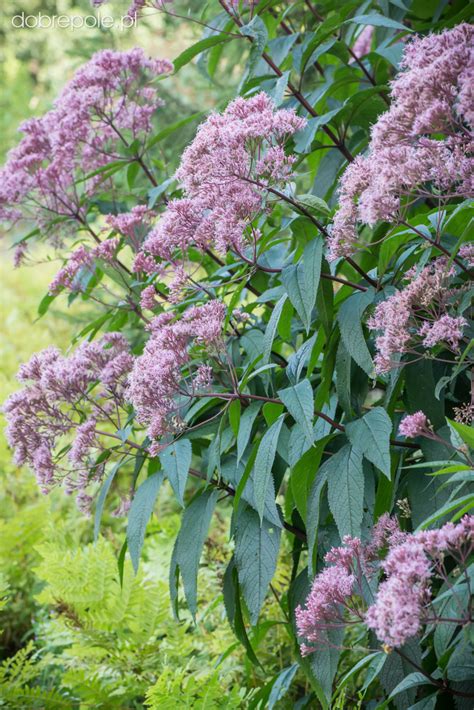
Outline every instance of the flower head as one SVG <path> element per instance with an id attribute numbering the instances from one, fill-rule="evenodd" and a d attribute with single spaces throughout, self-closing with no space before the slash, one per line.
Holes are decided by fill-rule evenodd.
<path id="1" fill-rule="evenodd" d="M 402 436 L 406 436 L 408 438 L 414 438 L 428 431 L 429 422 L 425 414 L 420 410 L 411 415 L 406 415 L 400 423 L 399 432 Z"/>
<path id="2" fill-rule="evenodd" d="M 335 218 L 329 243 L 331 259 L 352 254 L 357 246 L 357 222 L 372 225 L 381 220 L 392 222 L 396 220 L 403 196 L 424 196 L 429 189 L 442 190 L 446 197 L 472 196 L 474 165 L 472 154 L 472 137 L 466 126 L 473 128 L 472 92 L 474 27 L 464 23 L 440 33 L 415 38 L 406 45 L 402 62 L 402 70 L 392 84 L 392 102 L 389 110 L 380 116 L 373 128 L 367 154 L 356 158 L 346 170 L 340 182 L 340 206 Z"/>

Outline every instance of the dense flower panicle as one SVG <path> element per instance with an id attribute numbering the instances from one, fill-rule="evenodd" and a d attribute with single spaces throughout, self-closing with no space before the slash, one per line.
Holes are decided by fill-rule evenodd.
<path id="1" fill-rule="evenodd" d="M 407 286 L 378 304 L 373 315 L 368 321 L 369 329 L 380 332 L 376 339 L 377 354 L 375 358 L 376 370 L 380 373 L 387 372 L 399 363 L 397 357 L 411 351 L 418 347 L 430 348 L 442 342 L 453 351 L 458 351 L 464 328 L 468 323 L 464 318 L 451 316 L 448 310 L 454 307 L 452 292 L 448 287 L 448 279 L 455 275 L 455 269 L 447 267 L 447 260 L 443 257 L 424 267 L 418 274 L 415 268 L 411 270 L 404 276 L 409 280 Z"/>
<path id="2" fill-rule="evenodd" d="M 361 543 L 359 539 L 348 536 L 343 539 L 344 546 L 332 549 L 326 554 L 325 561 L 333 564 L 316 576 L 304 606 L 298 606 L 295 613 L 298 635 L 306 641 L 301 646 L 302 655 L 307 655 L 314 651 L 317 645 L 326 642 L 325 634 L 328 629 L 344 625 L 343 607 L 354 592 L 356 581 L 355 566 L 361 554 Z"/>
<path id="3" fill-rule="evenodd" d="M 393 546 L 399 544 L 405 540 L 406 534 L 401 531 L 397 520 L 386 513 L 381 516 L 373 527 L 371 533 L 370 541 L 364 547 L 363 556 L 368 563 L 377 558 L 387 545 Z"/>
<path id="4" fill-rule="evenodd" d="M 432 603 L 432 584 L 439 579 L 444 580 L 443 559 L 450 554 L 457 562 L 468 559 L 474 550 L 474 516 L 465 516 L 458 524 L 448 523 L 439 529 L 408 533 L 402 532 L 396 520 L 385 514 L 373 528 L 371 539 L 364 546 L 358 538 L 344 537 L 343 545 L 330 551 L 324 560 L 332 564 L 317 575 L 304 607 L 297 607 L 296 616 L 298 634 L 305 641 L 300 645 L 303 656 L 315 650 L 315 645 L 328 643 L 324 635 L 328 629 L 344 625 L 345 617 L 359 621 L 364 617 L 367 626 L 375 631 L 379 640 L 390 647 L 400 647 L 410 638 L 417 635 L 423 626 L 436 620 L 436 611 Z M 382 571 L 384 576 L 378 587 L 374 601 L 362 616 L 362 590 L 361 577 L 378 577 Z M 386 547 L 388 553 L 383 557 Z"/>
<path id="5" fill-rule="evenodd" d="M 457 350 L 463 334 L 463 330 L 468 324 L 466 319 L 462 317 L 455 317 L 445 314 L 435 321 L 431 323 L 425 321 L 419 330 L 419 335 L 423 337 L 423 345 L 427 348 L 433 347 L 441 342 L 448 343 L 452 350 Z"/>
<path id="6" fill-rule="evenodd" d="M 32 356 L 31 360 L 20 367 L 17 379 L 26 386 L 8 398 L 3 408 L 7 421 L 7 439 L 15 454 L 15 460 L 18 465 L 29 464 L 35 471 L 39 485 L 46 492 L 59 481 L 64 480 L 70 491 L 84 489 L 93 477 L 100 474 L 89 461 L 91 452 L 99 447 L 98 423 L 108 425 L 117 408 L 125 405 L 124 395 L 127 375 L 131 368 L 133 360 L 126 341 L 119 333 L 108 333 L 96 342 L 84 342 L 70 356 L 64 356 L 55 348 L 48 348 Z M 71 443 L 67 458 L 61 457 L 55 461 L 56 448 Z"/>
<path id="7" fill-rule="evenodd" d="M 414 438 L 428 431 L 429 422 L 425 414 L 420 410 L 411 415 L 406 415 L 399 424 L 399 433 L 408 438 Z"/>
<path id="8" fill-rule="evenodd" d="M 203 249 L 214 245 L 221 253 L 233 248 L 241 249 L 250 236 L 247 232 L 253 219 L 265 209 L 269 194 L 267 188 L 283 186 L 290 177 L 293 158 L 285 154 L 284 145 L 289 136 L 304 127 L 306 120 L 298 117 L 293 110 L 277 109 L 267 94 L 261 93 L 249 99 L 236 98 L 222 114 L 212 114 L 200 127 L 194 140 L 184 153 L 176 176 L 184 188 L 184 198 L 170 201 L 167 211 L 147 237 L 144 246 L 145 251 L 161 258 L 169 258 L 175 249 L 185 250 L 192 243 Z"/>
<path id="9" fill-rule="evenodd" d="M 417 635 L 421 627 L 421 616 L 423 608 L 429 601 L 429 592 L 423 583 L 427 581 L 429 575 L 413 580 L 411 586 L 407 586 L 407 580 L 398 576 L 394 576 L 380 585 L 377 595 L 377 603 L 369 608 L 366 617 L 367 626 L 375 630 L 379 639 L 390 647 L 396 647 L 403 646 L 407 639 Z"/>
<path id="10" fill-rule="evenodd" d="M 29 119 L 19 127 L 25 138 L 9 154 L 6 164 L 0 172 L 0 217 L 10 219 L 32 216 L 39 220 L 49 213 L 74 218 L 81 214 L 81 196 L 74 185 L 77 180 L 120 157 L 119 149 L 135 139 L 143 140 L 151 129 L 151 116 L 162 103 L 155 89 L 145 84 L 152 78 L 171 71 L 173 65 L 166 60 L 148 58 L 139 47 L 125 52 L 106 50 L 98 52 L 78 70 L 60 94 L 53 109 L 41 117 Z M 81 189 L 89 195 L 104 178 L 99 174 L 81 182 Z"/>
<path id="11" fill-rule="evenodd" d="M 458 525 L 448 523 L 438 530 L 421 531 L 407 536 L 403 542 L 391 548 L 382 566 L 387 578 L 380 584 L 374 604 L 369 607 L 366 617 L 367 625 L 375 631 L 379 640 L 392 647 L 402 646 L 408 639 L 418 634 L 423 624 L 428 623 L 430 615 L 434 615 L 435 611 L 431 607 L 431 584 L 437 575 L 438 566 L 442 561 L 445 554 L 455 554 L 464 548 L 465 558 L 474 550 L 474 516 L 465 516 Z"/>
<path id="12" fill-rule="evenodd" d="M 157 305 L 156 296 L 156 291 L 154 285 L 149 285 L 141 292 L 140 301 L 141 308 L 144 310 L 154 310 Z"/>
<path id="13" fill-rule="evenodd" d="M 146 254 L 143 252 L 138 252 L 135 258 L 133 263 L 132 268 L 133 273 L 152 274 L 159 271 L 159 266 L 152 255 Z"/>
<path id="14" fill-rule="evenodd" d="M 122 213 L 115 215 L 107 215 L 106 222 L 115 231 L 126 237 L 132 248 L 137 253 L 146 235 L 154 220 L 154 214 L 146 205 L 136 205 L 130 212 Z"/>
<path id="15" fill-rule="evenodd" d="M 372 225 L 379 220 L 394 222 L 404 196 L 425 196 L 431 194 L 431 187 L 442 192 L 445 198 L 474 195 L 473 120 L 472 80 L 474 72 L 474 26 L 462 24 L 452 29 L 408 42 L 405 48 L 401 71 L 392 85 L 392 104 L 389 110 L 381 116 L 373 127 L 367 155 L 357 157 L 344 173 L 340 185 L 340 207 L 335 216 L 330 243 L 330 259 L 354 253 L 357 240 L 357 222 Z"/>
<path id="16" fill-rule="evenodd" d="M 143 354 L 137 358 L 130 375 L 127 397 L 136 410 L 138 421 L 148 426 L 148 434 L 152 440 L 158 439 L 167 433 L 178 430 L 182 425 L 180 414 L 182 399 L 189 400 L 194 392 L 187 390 L 181 369 L 190 363 L 189 348 L 194 344 L 202 346 L 209 351 L 222 349 L 222 332 L 225 309 L 224 304 L 218 301 L 210 301 L 204 305 L 193 307 L 187 310 L 179 320 L 173 321 L 173 313 L 163 313 L 153 319 L 149 327 L 151 336 L 145 347 Z M 208 386 L 212 370 L 204 371 L 201 366 L 197 371 L 194 386 Z M 156 451 L 156 445 L 152 446 L 151 450 Z"/>
<path id="17" fill-rule="evenodd" d="M 81 274 L 88 273 L 92 275 L 94 271 L 94 267 L 96 260 L 102 260 L 111 263 L 113 261 L 120 242 L 120 238 L 112 238 L 104 241 L 92 249 L 88 249 L 83 244 L 73 251 L 65 265 L 60 269 L 49 286 L 49 294 L 56 295 L 64 288 L 73 291 L 81 291 L 83 287 L 82 285 Z"/>
<path id="18" fill-rule="evenodd" d="M 343 625 L 343 618 L 341 612 L 341 607 L 352 594 L 355 581 L 354 575 L 350 573 L 344 568 L 333 566 L 327 568 L 316 577 L 310 593 L 306 600 L 304 608 L 300 606 L 296 609 L 295 615 L 298 634 L 307 641 L 301 644 L 302 655 L 308 655 L 316 649 L 317 645 L 325 642 L 325 633 L 328 629 Z"/>

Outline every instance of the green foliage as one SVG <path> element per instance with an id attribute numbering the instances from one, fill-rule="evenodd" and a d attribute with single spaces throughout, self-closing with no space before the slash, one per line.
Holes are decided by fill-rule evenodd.
<path id="1" fill-rule="evenodd" d="M 420 270 L 442 252 L 454 264 L 459 247 L 467 241 L 473 204 L 455 196 L 441 205 L 443 195 L 403 202 L 403 222 L 361 228 L 361 248 L 353 259 L 325 260 L 338 186 L 344 168 L 366 150 L 372 126 L 389 103 L 389 84 L 399 67 L 402 36 L 452 26 L 469 17 L 468 2 L 262 2 L 233 15 L 223 3 L 176 2 L 178 17 L 151 13 L 137 31 L 138 44 L 156 50 L 153 21 L 175 60 L 173 77 L 162 84 L 167 106 L 145 144 L 120 146 L 115 160 L 93 174 L 98 179 L 93 197 L 77 183 L 85 216 L 79 227 L 63 226 L 67 248 L 86 242 L 90 232 L 113 234 L 105 216 L 146 204 L 159 214 L 183 194 L 174 177 L 181 151 L 194 134 L 199 118 L 233 96 L 271 95 L 277 106 L 295 108 L 308 119 L 307 127 L 287 141 L 286 151 L 295 155 L 294 172 L 282 189 L 267 189 L 261 211 L 248 226 L 250 236 L 242 252 L 230 249 L 225 255 L 191 245 L 143 276 L 132 272 L 132 246 L 122 234 L 117 248 L 123 261 L 118 272 L 109 263 L 80 274 L 82 292 L 43 295 L 53 270 L 46 264 L 44 285 L 25 284 L 6 272 L 6 288 L 14 294 L 4 329 L 15 334 L 2 353 L 9 375 L 2 381 L 2 395 L 14 390 L 11 378 L 20 360 L 53 342 L 64 346 L 118 330 L 126 336 L 134 357 L 141 353 L 150 333 L 140 303 L 144 287 L 156 286 L 156 313 L 171 312 L 176 321 L 194 305 L 220 299 L 228 309 L 220 347 L 205 349 L 201 341 L 190 348 L 174 398 L 176 421 L 150 454 L 150 440 L 129 402 L 118 424 L 99 434 L 108 437 L 95 462 L 89 490 L 95 496 L 95 526 L 55 492 L 46 502 L 34 490 L 28 475 L 1 461 L 7 471 L 0 524 L 1 702 L 6 708 L 442 708 L 458 691 L 458 701 L 473 679 L 472 634 L 466 623 L 429 626 L 399 652 L 381 647 L 364 623 L 327 628 L 325 642 L 305 659 L 300 655 L 294 612 L 303 603 L 327 552 L 347 535 L 366 539 L 383 512 L 398 517 L 405 532 L 457 521 L 473 509 L 471 342 L 462 341 L 462 351 L 436 346 L 388 373 L 375 373 L 376 339 L 367 322 L 377 304 L 395 292 L 410 269 Z M 456 613 L 455 600 L 468 607 L 473 580 L 472 558 L 447 569 L 445 582 L 433 590 L 433 607 L 451 620 Z M 5 54 L 15 58 L 15 72 L 3 81 L 14 97 L 12 115 L 24 106 L 33 83 L 35 97 L 46 83 L 30 77 L 15 91 L 19 56 L 10 39 Z M 401 416 L 422 410 L 430 421 L 422 436 L 409 441 L 398 433 Z M 361 27 L 375 27 L 371 51 L 361 59 L 353 56 L 354 40 Z M 454 276 L 462 294 L 457 313 L 467 319 L 473 298 L 465 271 Z M 197 365 L 211 364 L 215 382 L 204 392 L 192 391 Z M 39 244 L 35 255 L 46 261 L 47 228 L 15 236 Z M 26 55 L 44 68 L 50 41 L 34 40 Z M 170 289 L 170 271 L 185 268 L 191 274 L 179 297 Z M 130 503 L 127 522 L 110 516 L 114 504 Z M 86 56 L 103 44 L 95 36 L 81 51 Z M 189 34 L 180 32 L 186 16 L 196 20 Z M 105 464 L 102 482 L 95 464 Z"/>

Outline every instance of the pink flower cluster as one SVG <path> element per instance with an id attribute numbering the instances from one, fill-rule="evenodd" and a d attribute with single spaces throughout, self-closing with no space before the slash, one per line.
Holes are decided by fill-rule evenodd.
<path id="1" fill-rule="evenodd" d="M 474 550 L 474 516 L 467 516 L 458 524 L 448 523 L 438 530 L 423 531 L 406 536 L 403 542 L 389 546 L 389 551 L 381 566 L 387 578 L 380 583 L 374 604 L 369 607 L 366 616 L 367 625 L 375 631 L 379 640 L 391 647 L 400 647 L 410 638 L 418 634 L 423 624 L 437 621 L 435 609 L 431 606 L 432 584 L 437 577 L 445 581 L 447 577 L 444 562 L 444 555 L 452 555 L 456 561 L 462 564 Z"/>
<path id="2" fill-rule="evenodd" d="M 315 645 L 327 644 L 325 634 L 328 629 L 344 626 L 348 620 L 364 622 L 375 631 L 379 640 L 390 647 L 400 647 L 410 638 L 417 635 L 424 624 L 441 623 L 432 600 L 434 581 L 447 581 L 448 575 L 445 565 L 445 557 L 450 556 L 463 568 L 474 550 L 474 516 L 466 516 L 457 525 L 448 523 L 438 530 L 423 531 L 411 534 L 401 532 L 396 520 L 385 514 L 374 527 L 371 540 L 364 546 L 358 538 L 344 538 L 342 547 L 332 549 L 326 556 L 325 561 L 332 564 L 317 575 L 304 607 L 297 607 L 296 618 L 298 633 L 304 641 L 301 645 L 303 656 L 315 650 Z M 382 571 L 385 577 L 379 584 L 374 603 L 363 612 L 363 577 L 378 576 Z M 381 562 L 377 563 L 387 549 L 387 554 Z M 465 619 L 459 618 L 460 624 L 468 620 L 468 613 Z"/>
<path id="3" fill-rule="evenodd" d="M 108 226 L 125 237 L 134 251 L 138 251 L 143 240 L 154 219 L 154 214 L 146 205 L 136 205 L 130 212 L 126 212 L 115 215 L 108 214 L 106 218 Z"/>
<path id="4" fill-rule="evenodd" d="M 168 433 L 179 431 L 183 424 L 180 412 L 196 391 L 210 384 L 212 371 L 209 366 L 199 366 L 193 381 L 191 375 L 186 383 L 182 372 L 183 368 L 190 365 L 190 346 L 195 345 L 204 347 L 208 352 L 221 350 L 223 346 L 222 335 L 225 305 L 218 301 L 210 301 L 204 305 L 193 307 L 187 310 L 179 320 L 174 320 L 173 313 L 164 313 L 157 316 L 152 320 L 150 326 L 151 336 L 145 347 L 143 354 L 136 359 L 129 378 L 127 397 L 135 408 L 138 421 L 148 427 L 148 435 L 153 441 Z M 160 450 L 159 444 L 155 442 L 149 448 L 153 455 Z"/>
<path id="5" fill-rule="evenodd" d="M 462 24 L 438 35 L 434 34 L 412 40 L 406 46 L 402 65 L 404 69 L 392 84 L 392 106 L 373 127 L 367 156 L 358 156 L 346 170 L 340 182 L 340 206 L 335 216 L 329 245 L 331 259 L 354 253 L 358 237 L 356 228 L 357 222 L 372 225 L 379 220 L 395 222 L 404 198 L 428 197 L 440 191 L 443 199 L 474 195 L 474 171 L 472 131 L 474 124 L 472 85 L 474 74 L 474 25 Z"/>
<path id="6" fill-rule="evenodd" d="M 346 536 L 343 540 L 343 547 L 333 548 L 325 557 L 326 562 L 333 563 L 331 567 L 326 567 L 314 580 L 311 591 L 306 600 L 305 607 L 298 606 L 295 613 L 298 634 L 312 645 L 301 644 L 301 653 L 306 656 L 315 650 L 315 645 L 325 641 L 325 632 L 329 629 L 344 626 L 344 609 L 352 595 L 356 584 L 356 573 L 354 569 L 354 562 L 359 558 L 361 550 L 361 544 L 359 539 Z"/>
<path id="7" fill-rule="evenodd" d="M 442 342 L 453 351 L 457 351 L 467 322 L 462 316 L 453 316 L 447 312 L 448 308 L 453 308 L 453 291 L 447 288 L 448 279 L 455 274 L 455 269 L 447 267 L 447 261 L 444 257 L 434 261 L 417 273 L 416 269 L 410 270 L 405 276 L 409 282 L 407 286 L 378 304 L 373 315 L 368 322 L 369 329 L 380 332 L 376 339 L 377 354 L 375 359 L 376 369 L 379 373 L 387 372 L 398 364 L 397 356 L 407 353 L 418 354 L 416 347 L 431 348 Z"/>
<path id="8" fill-rule="evenodd" d="M 120 157 L 120 149 L 136 139 L 142 140 L 151 129 L 151 116 L 162 103 L 155 88 L 146 85 L 151 79 L 171 71 L 173 65 L 166 60 L 147 58 L 139 47 L 125 52 L 104 50 L 97 53 L 79 69 L 60 94 L 53 109 L 41 117 L 29 119 L 19 128 L 24 134 L 22 141 L 10 152 L 6 163 L 0 172 L 0 217 L 10 219 L 31 216 L 51 222 L 51 214 L 77 219 L 81 216 L 81 194 L 91 192 L 104 177 L 97 175 L 82 182 L 80 191 L 75 183 L 99 168 Z"/>
<path id="9" fill-rule="evenodd" d="M 18 465 L 29 464 L 35 471 L 39 485 L 45 493 L 59 481 L 64 481 L 68 491 L 77 490 L 82 492 L 82 502 L 85 506 L 85 489 L 90 481 L 101 476 L 102 468 L 96 469 L 90 459 L 92 452 L 101 448 L 99 426 L 107 431 L 121 407 L 126 406 L 124 397 L 127 375 L 134 363 L 126 341 L 120 333 L 108 333 L 96 342 L 84 342 L 70 356 L 64 356 L 55 348 L 48 348 L 36 354 L 19 369 L 18 378 L 25 386 L 7 399 L 3 409 L 7 422 L 7 439 L 15 454 L 15 460 Z M 112 434 L 120 427 L 120 422 L 116 421 Z M 66 457 L 64 447 L 70 446 Z"/>
<path id="10" fill-rule="evenodd" d="M 252 220 L 268 207 L 269 189 L 284 186 L 290 177 L 293 158 L 285 154 L 284 147 L 287 138 L 305 126 L 305 119 L 298 117 L 293 110 L 276 110 L 273 101 L 263 92 L 249 99 L 236 98 L 222 114 L 213 114 L 201 125 L 193 142 L 185 151 L 176 176 L 183 186 L 185 195 L 182 199 L 172 200 L 156 227 L 150 232 L 144 244 L 144 250 L 154 256 L 169 260 L 176 249 L 184 250 L 193 243 L 203 250 L 213 245 L 223 254 L 229 249 L 240 249 L 251 239 L 257 239 L 257 231 L 252 226 Z"/>
<path id="11" fill-rule="evenodd" d="M 399 433 L 408 438 L 414 438 L 423 434 L 424 433 L 429 431 L 429 422 L 425 414 L 420 410 L 413 414 L 405 416 L 400 423 L 399 428 Z"/>
<path id="12" fill-rule="evenodd" d="M 49 294 L 56 295 L 64 288 L 74 291 L 82 291 L 82 285 L 80 276 L 89 273 L 89 276 L 93 274 L 95 261 L 100 259 L 107 262 L 112 263 L 120 242 L 120 238 L 111 238 L 99 244 L 91 250 L 82 245 L 73 251 L 65 265 L 61 268 L 55 276 L 49 287 Z"/>

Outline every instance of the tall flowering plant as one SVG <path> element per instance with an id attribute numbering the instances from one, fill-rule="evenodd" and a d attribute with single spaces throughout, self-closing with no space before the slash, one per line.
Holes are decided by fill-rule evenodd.
<path id="1" fill-rule="evenodd" d="M 315 707 L 346 707 L 351 697 L 385 706 L 433 708 L 446 698 L 472 704 L 473 443 L 472 274 L 472 89 L 474 28 L 465 22 L 468 5 L 443 6 L 428 33 L 417 3 L 393 3 L 383 14 L 371 3 L 361 11 L 352 3 L 210 1 L 200 13 L 194 3 L 133 2 L 129 14 L 197 24 L 204 36 L 172 61 L 148 57 L 141 49 L 99 52 L 74 74 L 49 113 L 21 126 L 23 137 L 0 172 L 0 210 L 16 235 L 15 264 L 33 263 L 40 239 L 62 260 L 38 313 L 81 297 L 95 313 L 65 355 L 52 345 L 19 369 L 20 390 L 4 403 L 8 439 L 18 463 L 31 465 L 44 492 L 62 485 L 84 512 L 94 514 L 97 534 L 104 509 L 128 516 L 126 547 L 137 568 L 149 517 L 162 506 L 157 496 L 166 478 L 184 511 L 171 562 L 171 600 L 178 615 L 181 579 L 186 603 L 195 617 L 199 608 L 197 577 L 202 550 L 216 509 L 226 514 L 234 547 L 222 585 L 228 619 L 262 679 L 256 702 L 272 705 L 287 691 Z M 197 126 L 195 114 L 164 126 L 160 109 L 175 74 L 196 58 L 211 80 L 232 76 L 237 97 L 217 107 Z M 290 664 L 275 677 L 265 678 L 258 655 L 273 624 L 284 624 L 290 639 L 283 653 Z M 195 135 L 180 157 L 159 147 L 174 144 L 184 126 L 194 122 Z M 285 586 L 271 584 L 281 556 L 294 566 Z M 281 619 L 267 619 L 268 590 L 278 597 Z M 297 663 L 310 682 L 305 692 L 292 663 Z"/>

